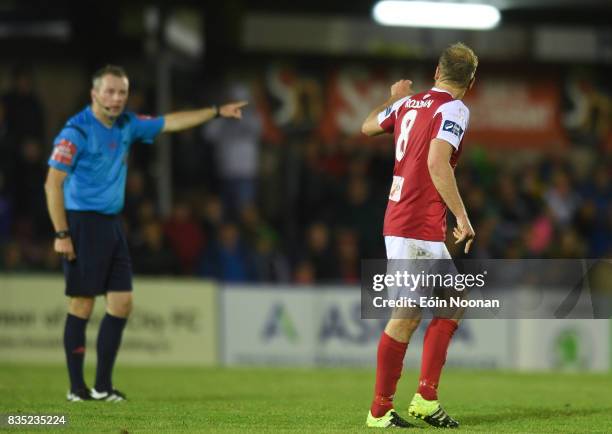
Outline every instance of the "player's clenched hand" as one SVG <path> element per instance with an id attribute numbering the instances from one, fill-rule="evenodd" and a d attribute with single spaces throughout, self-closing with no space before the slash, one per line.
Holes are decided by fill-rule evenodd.
<path id="1" fill-rule="evenodd" d="M 391 97 L 402 97 L 414 94 L 412 87 L 412 80 L 399 80 L 391 86 Z"/>
<path id="2" fill-rule="evenodd" d="M 65 258 L 69 261 L 72 261 L 76 259 L 76 256 L 71 238 L 69 237 L 67 238 L 59 239 L 55 239 L 54 246 L 54 250 Z"/>
<path id="3" fill-rule="evenodd" d="M 220 116 L 227 118 L 232 118 L 241 119 L 242 115 L 242 107 L 246 106 L 249 103 L 246 101 L 241 101 L 235 102 L 223 105 L 219 108 L 219 112 Z"/>
<path id="4" fill-rule="evenodd" d="M 457 226 L 453 229 L 453 234 L 455 238 L 455 244 L 465 241 L 465 245 L 464 252 L 467 254 L 469 251 L 472 243 L 475 236 L 475 232 L 467 216 L 461 216 L 457 218 Z"/>

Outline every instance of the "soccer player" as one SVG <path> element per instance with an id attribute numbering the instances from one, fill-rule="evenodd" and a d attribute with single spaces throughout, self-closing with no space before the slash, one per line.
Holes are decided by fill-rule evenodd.
<path id="1" fill-rule="evenodd" d="M 63 266 L 66 284 L 65 292 L 69 299 L 64 335 L 64 346 L 70 382 L 70 390 L 67 395 L 68 401 L 98 400 L 115 401 L 125 400 L 125 395 L 114 388 L 112 381 L 112 372 L 126 322 L 132 308 L 132 270 L 128 246 L 119 215 L 123 207 L 129 149 L 134 142 L 152 142 L 159 133 L 179 131 L 194 127 L 217 117 L 241 118 L 244 101 L 190 111 L 177 112 L 158 117 L 141 116 L 125 110 L 130 82 L 122 67 L 107 65 L 93 75 L 91 94 L 91 105 L 69 119 L 54 141 L 54 148 L 48 163 L 50 167 L 45 184 L 48 209 L 55 231 L 54 250 L 63 256 Z M 83 371 L 86 326 L 94 305 L 95 297 L 104 294 L 106 301 L 106 313 L 101 322 L 97 342 L 97 363 L 95 387 L 89 391 L 84 380 Z"/>
<path id="2" fill-rule="evenodd" d="M 446 207 L 450 209 L 457 221 L 453 233 L 457 243 L 465 242 L 464 252 L 468 252 L 475 235 L 457 187 L 454 172 L 469 119 L 469 110 L 461 100 L 474 83 L 478 60 L 472 49 L 461 43 L 455 43 L 442 52 L 435 73 L 435 86 L 425 92 L 413 94 L 410 80 L 402 80 L 392 85 L 390 98 L 372 111 L 363 123 L 362 132 L 370 137 L 383 133 L 395 133 L 395 167 L 383 229 L 388 259 L 451 259 L 450 255 L 444 243 L 446 231 Z M 409 423 L 398 415 L 393 406 L 393 400 L 402 369 L 404 356 L 411 336 L 422 320 L 418 306 L 412 314 L 400 318 L 392 316 L 385 328 L 378 345 L 375 394 L 366 423 L 368 427 L 410 427 Z M 409 407 L 409 414 L 436 427 L 457 427 L 459 423 L 449 416 L 438 402 L 437 390 L 449 343 L 458 325 L 458 320 L 434 317 L 428 327 L 424 337 L 421 371 L 417 390 Z"/>

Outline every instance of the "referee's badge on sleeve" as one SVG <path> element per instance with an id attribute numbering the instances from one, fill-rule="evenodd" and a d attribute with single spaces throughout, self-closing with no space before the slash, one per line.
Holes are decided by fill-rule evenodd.
<path id="1" fill-rule="evenodd" d="M 75 145 L 69 141 L 65 139 L 61 139 L 55 146 L 51 158 L 52 160 L 65 165 L 70 166 L 72 163 L 73 157 L 76 153 L 77 150 Z"/>

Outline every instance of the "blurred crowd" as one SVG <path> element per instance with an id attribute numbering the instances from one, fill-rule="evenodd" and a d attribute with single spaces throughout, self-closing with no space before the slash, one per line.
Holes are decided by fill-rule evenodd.
<path id="1" fill-rule="evenodd" d="M 347 141 L 331 144 L 300 134 L 283 144 L 267 144 L 261 137 L 261 122 L 255 109 L 249 109 L 242 122 L 218 119 L 203 127 L 173 136 L 173 206 L 168 216 L 161 216 L 152 164 L 154 148 L 136 144 L 131 155 L 123 217 L 131 246 L 134 271 L 139 274 L 195 276 L 229 282 L 357 283 L 360 278 L 360 259 L 385 257 L 382 226 L 394 160 L 391 139 L 368 146 Z M 470 258 L 587 258 L 612 256 L 612 152 L 576 144 L 566 148 L 535 152 L 492 151 L 485 145 L 469 144 L 456 169 L 459 186 L 477 234 Z M 0 271 L 59 271 L 60 259 L 52 250 L 52 229 L 47 214 L 43 187 L 52 138 L 45 137 L 45 114 L 28 70 L 15 69 L 10 88 L 3 93 L 0 106 Z M 461 256 L 461 252 L 449 242 L 452 255 Z M 455 221 L 449 216 L 449 229 Z"/>

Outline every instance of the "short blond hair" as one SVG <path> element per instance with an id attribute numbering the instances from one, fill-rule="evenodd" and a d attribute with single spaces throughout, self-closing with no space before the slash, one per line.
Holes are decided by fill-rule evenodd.
<path id="1" fill-rule="evenodd" d="M 473 50 L 461 42 L 458 42 L 447 47 L 442 53 L 439 59 L 438 65 L 441 75 L 440 80 L 450 82 L 458 86 L 466 88 L 474 77 L 476 69 L 478 65 L 478 59 Z"/>
<path id="2" fill-rule="evenodd" d="M 103 67 L 99 69 L 93 74 L 92 79 L 92 85 L 95 89 L 99 88 L 102 78 L 107 75 L 111 75 L 120 78 L 127 78 L 127 74 L 124 68 L 120 66 L 108 64 Z"/>

